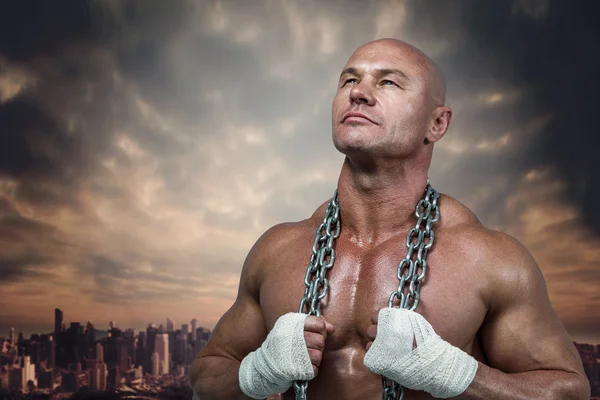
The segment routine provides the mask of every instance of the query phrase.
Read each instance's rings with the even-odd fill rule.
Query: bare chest
[[[398,289],[399,281],[397,275],[399,262],[406,256],[406,247],[402,241],[391,242],[369,251],[361,251],[351,243],[340,241],[336,244],[336,257],[334,265],[328,272],[328,294],[321,303],[321,313],[337,330],[327,339],[326,350],[332,352],[354,348],[364,348],[369,340],[366,335],[367,328],[372,324],[371,319],[381,308],[387,307],[390,294]],[[486,314],[486,308],[481,284],[482,274],[469,260],[468,254],[460,254],[450,245],[451,241],[440,240],[427,257],[427,269],[420,290],[420,301],[416,310],[428,320],[439,335],[448,342],[471,353],[474,340]],[[304,279],[310,256],[310,245],[308,241],[299,245],[275,262],[261,285],[260,302],[268,330],[272,329],[278,317],[288,312],[297,312],[304,293]]]

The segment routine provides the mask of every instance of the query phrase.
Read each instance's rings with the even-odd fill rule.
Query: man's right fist
[[[321,363],[323,351],[325,347],[325,341],[328,335],[333,334],[335,330],[334,326],[329,323],[323,317],[309,316],[305,319],[304,328],[304,337],[315,376],[318,376],[318,369]]]
[[[308,381],[315,377],[322,360],[322,355],[327,335],[333,333],[334,328],[321,317],[308,316],[300,313],[288,313],[279,318],[263,343],[260,348],[246,356],[241,362],[239,372],[239,381],[241,390],[248,396],[255,399],[263,399],[272,394],[284,392],[289,389],[294,381]]]

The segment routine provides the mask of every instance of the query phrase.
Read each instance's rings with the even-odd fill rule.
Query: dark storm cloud
[[[16,100],[0,106],[0,175],[6,175],[20,180],[21,184],[17,190],[17,198],[33,204],[44,205],[64,205],[77,206],[72,201],[69,191],[75,185],[78,175],[84,172],[85,159],[81,157],[82,153],[82,136],[67,135],[58,121],[50,116],[38,106],[22,100]],[[48,180],[58,182],[60,187],[50,184]],[[79,168],[69,168],[77,165]]]
[[[20,281],[26,278],[31,279],[52,279],[52,275],[30,267],[43,266],[61,260],[61,256],[68,247],[61,232],[54,227],[45,223],[29,219],[20,215],[14,208],[12,214],[0,214],[0,282],[5,283]]]
[[[442,64],[446,63],[463,68],[461,72],[470,77],[469,86],[488,83],[493,80],[524,89],[526,94],[511,111],[513,119],[523,124],[532,116],[551,115],[552,119],[526,151],[509,157],[502,153],[502,170],[509,174],[547,165],[556,167],[561,178],[566,180],[568,187],[566,199],[583,211],[583,222],[600,234],[600,210],[596,206],[600,191],[600,168],[596,166],[597,155],[600,150],[600,137],[595,116],[600,105],[598,72],[600,68],[600,48],[598,19],[600,3],[593,1],[566,2],[558,0],[543,2],[483,2],[467,0],[461,2],[459,22],[466,34],[449,59],[441,60]],[[439,8],[439,3],[428,1],[414,1],[408,4],[415,15],[411,28],[442,37],[448,30],[448,15]],[[472,159],[460,164],[458,169],[469,172],[469,185],[482,181],[488,172],[480,168],[492,159],[483,163],[477,161],[478,168],[471,170]],[[497,124],[503,124],[490,112],[486,133],[497,131]],[[431,23],[419,24],[424,19],[429,19]],[[467,68],[476,68],[471,73]]]
[[[127,1],[119,2],[69,1],[56,3],[43,1],[21,1],[0,3],[0,58],[33,72],[38,81],[35,87],[18,98],[0,105],[0,174],[19,179],[19,195],[34,203],[57,203],[73,206],[71,197],[79,183],[94,170],[113,142],[115,126],[121,128],[136,122],[132,105],[123,103],[122,88],[114,79],[115,66],[110,63],[115,59],[132,76],[144,82],[143,66],[160,68],[161,57],[151,61],[142,49],[147,45],[161,46],[182,19],[186,3],[144,2]],[[148,127],[142,136],[148,145],[164,151],[180,152],[184,147],[156,132],[156,128]],[[67,120],[76,118],[80,122],[75,129],[67,129]],[[159,78],[139,87],[156,87]],[[107,48],[110,53],[108,57],[103,55]],[[43,180],[47,185],[38,185]]]
[[[88,2],[77,0],[66,0],[58,2],[50,2],[42,0],[28,0],[18,1],[2,0],[0,4],[0,55],[12,60],[24,61],[43,56],[50,56],[63,48],[66,44],[92,39],[94,35]]]
[[[12,259],[4,258],[0,259],[0,282],[6,283],[23,280],[26,278],[30,278],[43,279],[49,275],[41,273],[38,271],[32,271],[26,268],[30,265],[34,264],[43,264],[49,261],[47,257],[29,255],[25,255],[17,259]]]

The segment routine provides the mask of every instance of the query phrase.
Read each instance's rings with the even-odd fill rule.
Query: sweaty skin
[[[398,262],[406,256],[405,235],[416,223],[415,206],[423,194],[434,144],[443,137],[450,123],[452,110],[445,105],[445,82],[439,68],[418,49],[397,40],[386,39],[367,43],[354,53],[344,68],[332,108],[332,130],[334,146],[346,156],[338,182],[342,229],[335,245],[335,266],[328,272],[329,294],[322,303],[323,318],[307,319],[305,336],[317,375],[308,385],[308,398],[350,400],[381,399],[381,377],[368,371],[363,363],[364,356],[377,331],[375,316],[399,284],[396,275]],[[449,196],[441,195],[439,202],[441,218],[434,226],[435,242],[428,256],[428,267],[416,311],[423,315],[442,339],[472,355],[479,361],[477,374],[468,389],[458,399],[589,399],[589,386],[577,351],[550,304],[542,274],[528,251],[517,241],[508,235],[485,228],[468,208]],[[190,381],[202,400],[221,399],[247,399],[240,391],[237,375],[241,359],[261,345],[279,317],[288,312],[297,312],[304,289],[303,279],[310,256],[315,233],[325,214],[325,203],[307,220],[277,225],[265,232],[251,250],[244,264],[237,300],[218,323],[206,348],[198,354],[191,368]],[[426,392],[406,390],[405,400],[432,399]],[[344,118],[348,112],[361,113],[364,117]],[[294,400],[293,388],[281,397]]]

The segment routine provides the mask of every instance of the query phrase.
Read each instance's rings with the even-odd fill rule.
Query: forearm
[[[240,364],[238,361],[218,356],[202,356],[195,359],[190,370],[190,383],[194,391],[201,400],[245,400],[249,399],[240,389],[238,376]]]
[[[545,370],[531,371],[519,373],[508,374],[479,362],[477,372],[472,382],[465,392],[456,398],[463,400],[502,400],[506,399],[523,400],[541,399],[548,400],[590,400],[590,390],[587,378],[578,374],[563,371]]]

